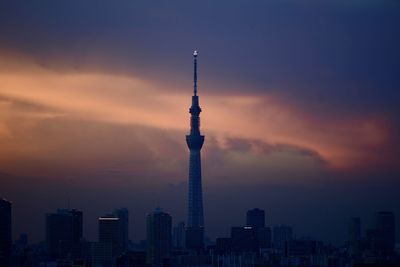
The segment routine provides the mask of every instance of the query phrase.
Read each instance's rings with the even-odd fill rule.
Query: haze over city
[[[45,239],[45,214],[60,208],[76,208],[84,212],[83,230],[85,239],[94,240],[97,236],[97,218],[118,207],[127,207],[130,213],[130,239],[137,241],[145,239],[146,215],[159,205],[172,216],[174,223],[186,220],[189,155],[185,137],[188,133],[193,80],[192,51],[199,50],[198,82],[201,108],[201,131],[206,137],[202,152],[204,215],[207,236],[211,239],[229,235],[231,226],[245,225],[245,211],[257,207],[266,211],[266,225],[291,224],[297,236],[308,236],[341,245],[346,239],[347,220],[353,216],[360,216],[366,229],[372,223],[374,211],[391,211],[400,216],[400,159],[399,155],[400,113],[400,1],[201,1],[121,1],[116,3],[101,1],[5,1],[0,4],[0,195],[13,202],[13,239],[26,232],[33,243]]]

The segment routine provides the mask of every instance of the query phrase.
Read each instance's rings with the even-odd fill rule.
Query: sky
[[[173,216],[174,224],[186,218],[188,151],[184,140],[189,128],[189,109],[193,87],[192,50],[198,50],[199,90],[201,112],[201,131],[206,137],[202,152],[205,222],[207,235],[212,239],[228,235],[231,226],[244,225],[246,210],[257,207],[265,209],[269,226],[284,223],[293,226],[297,237],[308,236],[340,245],[346,238],[346,223],[350,216],[361,216],[363,230],[371,226],[374,211],[389,210],[400,216],[400,159],[398,155],[400,127],[400,2],[394,0],[310,1],[301,0],[241,1],[49,1],[1,1],[0,7],[0,196],[13,201],[13,236],[27,232],[33,243],[44,239],[45,213],[69,207],[84,211],[84,237],[89,240],[97,239],[97,218],[121,206],[130,210],[130,239],[139,240],[145,237],[145,215],[158,206]]]

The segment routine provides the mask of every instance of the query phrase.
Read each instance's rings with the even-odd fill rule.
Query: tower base
[[[199,251],[203,249],[204,247],[204,228],[202,227],[188,227],[187,226],[185,235],[186,241],[186,249]]]

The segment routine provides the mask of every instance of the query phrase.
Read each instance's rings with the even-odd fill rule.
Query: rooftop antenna
[[[196,49],[193,53],[194,61],[194,94],[196,97],[197,93],[197,58],[198,52]]]

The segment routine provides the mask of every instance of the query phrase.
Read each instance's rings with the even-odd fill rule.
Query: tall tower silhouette
[[[186,247],[189,249],[198,250],[203,248],[204,228],[203,207],[202,190],[201,159],[201,152],[200,152],[204,142],[204,137],[200,132],[200,116],[201,109],[199,105],[199,98],[197,95],[197,51],[194,51],[193,55],[194,61],[194,94],[192,97],[192,104],[189,110],[191,115],[190,126],[190,134],[186,136],[186,141],[190,151],[189,166],[188,200],[188,216],[186,232]]]

